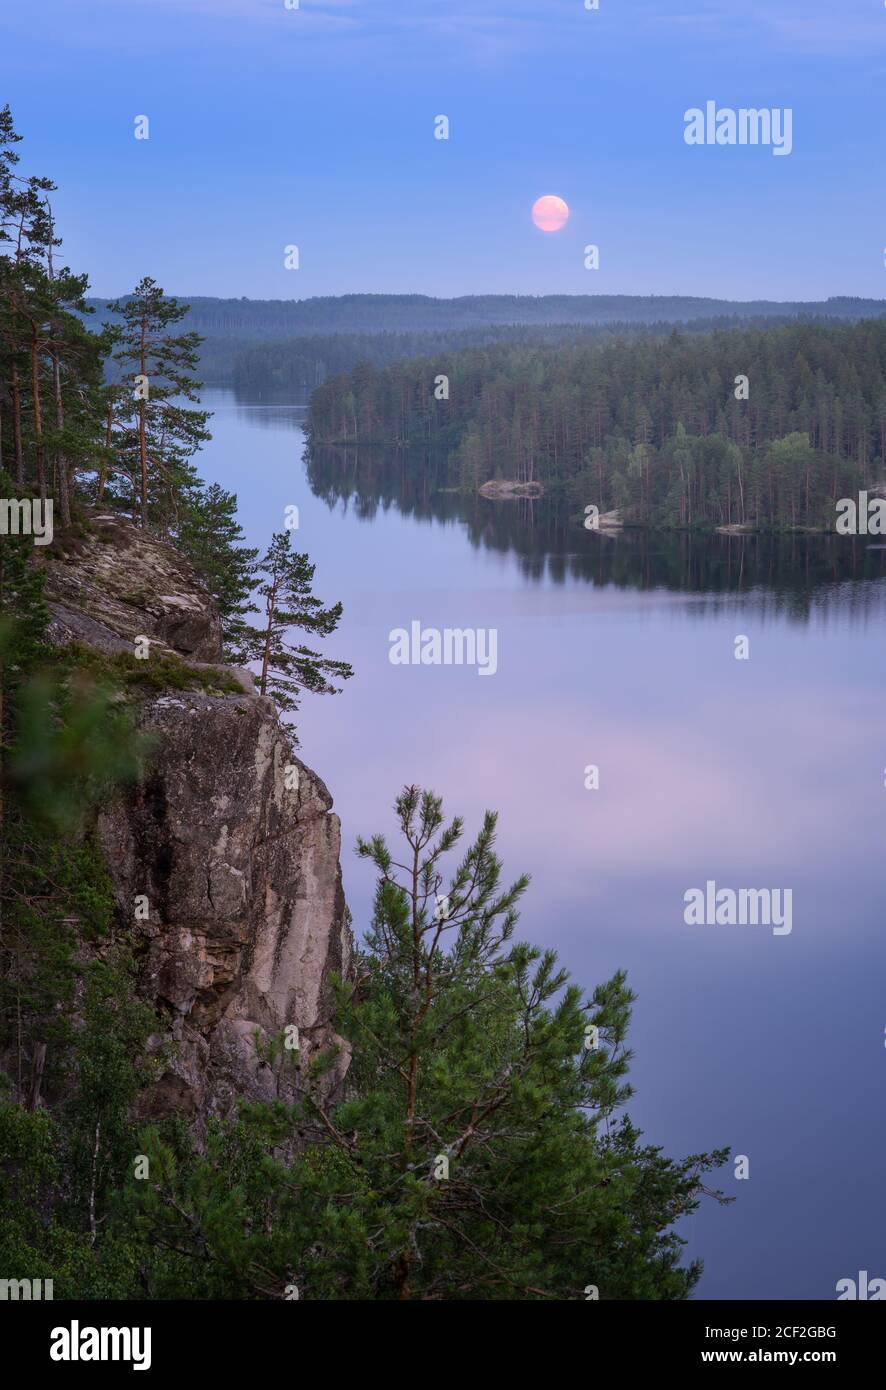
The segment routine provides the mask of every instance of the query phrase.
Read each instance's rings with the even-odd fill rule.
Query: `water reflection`
[[[495,501],[451,491],[446,461],[391,450],[328,448],[308,449],[305,468],[312,492],[330,507],[369,523],[391,509],[410,519],[462,525],[472,546],[512,555],[526,580],[564,585],[571,581],[647,591],[658,589],[713,598],[719,606],[733,598],[801,620],[836,604],[852,618],[882,614],[886,596],[886,548],[866,543],[866,538],[810,535],[710,535],[640,530],[603,533],[589,532],[567,504],[542,497]]]

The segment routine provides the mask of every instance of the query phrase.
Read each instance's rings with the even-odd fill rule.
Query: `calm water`
[[[586,989],[623,966],[636,993],[632,1115],[652,1142],[677,1155],[725,1145],[749,1159],[750,1179],[737,1182],[731,1164],[718,1181],[737,1201],[725,1209],[709,1201],[684,1225],[688,1255],[706,1259],[699,1297],[833,1299],[838,1278],[886,1275],[882,1168],[886,1142],[886,1027],[883,844],[885,818],[886,552],[820,540],[774,545],[597,537],[553,521],[541,507],[436,496],[396,459],[340,457],[305,470],[300,406],[238,402],[230,391],[206,391],[215,437],[202,456],[201,473],[238,493],[241,519],[251,543],[264,546],[290,503],[300,507],[299,545],[316,561],[316,593],[344,604],[344,620],[326,652],[351,661],[357,673],[340,697],[306,697],[298,721],[302,757],[327,781],[343,823],[345,887],[357,930],[368,921],[373,878],[351,852],[356,833],[393,832],[392,801],[405,781],[432,787],[475,829],[486,806],[500,810],[500,848],[507,875],[533,874],[520,923],[524,937],[557,948],[563,962]],[[469,668],[393,666],[388,662],[388,632],[417,618],[424,626],[498,628],[498,672],[488,679]],[[792,888],[793,931],[780,937],[764,926],[686,926],[682,894],[710,879],[723,887]],[[733,659],[737,634],[750,638],[750,661]],[[600,767],[600,790],[584,790],[584,769]]]

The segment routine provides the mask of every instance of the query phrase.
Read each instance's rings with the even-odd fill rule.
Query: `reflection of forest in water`
[[[495,501],[448,491],[451,476],[444,458],[378,448],[308,448],[304,457],[310,490],[331,508],[341,507],[370,523],[381,508],[419,519],[462,524],[471,545],[513,555],[524,578],[564,584],[568,580],[643,590],[661,589],[714,597],[719,605],[731,596],[801,618],[836,605],[844,616],[872,617],[886,609],[886,585],[876,582],[886,577],[886,548],[865,537],[775,534],[735,536],[632,529],[606,534],[586,531],[574,507],[548,498]]]

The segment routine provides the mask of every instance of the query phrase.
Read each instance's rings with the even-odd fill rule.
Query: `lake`
[[[737,1200],[726,1208],[707,1200],[683,1226],[687,1258],[705,1258],[699,1298],[833,1299],[840,1278],[886,1276],[881,1165],[886,1148],[886,1031],[883,841],[886,818],[886,741],[882,713],[886,681],[886,550],[853,538],[754,539],[592,534],[551,514],[545,503],[494,502],[433,492],[433,476],[380,451],[329,455],[305,468],[304,404],[238,400],[230,390],[205,390],[214,438],[197,460],[201,475],[236,492],[248,543],[264,547],[292,504],[300,509],[296,543],[316,564],[315,593],[345,606],[340,628],[322,650],[352,663],[356,674],[338,697],[305,697],[297,721],[301,756],[327,783],[342,821],[344,887],[358,933],[371,911],[372,873],[352,852],[356,834],[393,833],[392,802],[404,782],[433,788],[473,835],[487,806],[500,811],[499,848],[508,882],[524,870],[533,875],[517,933],[558,951],[562,962],[587,991],[623,966],[638,997],[630,1039],[634,1049],[632,1117],[651,1141],[676,1156],[727,1145],[748,1160],[745,1180],[728,1164],[716,1183]],[[393,665],[388,634],[416,621],[424,627],[496,630],[497,670],[486,679],[470,666]],[[790,932],[763,925],[686,925],[683,894],[712,880],[719,887],[791,890]],[[588,766],[599,767],[599,788],[585,788]],[[747,637],[748,660],[735,659],[738,637]]]

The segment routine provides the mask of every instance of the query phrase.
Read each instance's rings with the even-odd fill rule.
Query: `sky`
[[[149,273],[170,293],[282,298],[357,292],[687,294],[780,299],[886,294],[886,213],[883,176],[886,9],[878,0],[600,0],[596,12],[579,0],[303,0],[291,11],[283,0],[45,0],[3,8],[0,18],[0,99],[9,101],[22,136],[23,170],[53,176],[66,261],[89,274],[93,294],[120,295]],[[710,100],[722,107],[792,110],[792,153],[779,158],[769,146],[687,145],[683,113]],[[530,206],[544,193],[564,197],[571,215],[564,230],[548,235],[532,225]],[[449,117],[449,140],[434,139],[435,117]],[[586,245],[599,246],[599,269],[585,268]],[[149,117],[149,140],[134,138],[137,116]],[[290,244],[299,247],[297,270],[283,264]]]

